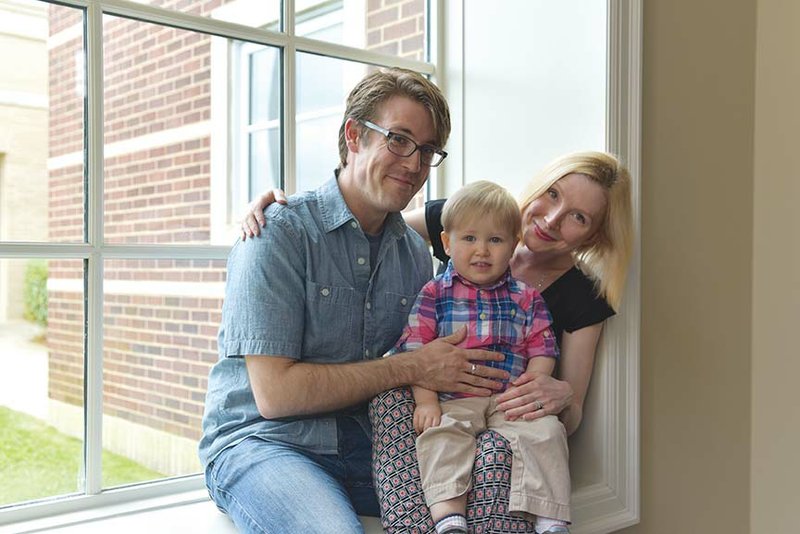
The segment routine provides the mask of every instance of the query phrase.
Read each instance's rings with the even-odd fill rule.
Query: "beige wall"
[[[797,392],[800,387],[800,345],[789,333],[800,330],[800,174],[796,159],[800,150],[800,2],[796,0],[758,0],[755,153],[753,299],[752,397],[751,532],[791,533],[800,531],[797,516],[800,506],[800,398]]]
[[[750,373],[753,210],[752,206],[755,42],[755,0],[647,0],[644,5],[642,203],[642,334],[641,343],[642,501],[641,524],[624,531],[634,533],[710,532],[740,533],[749,532]]]
[[[800,350],[788,334],[800,317],[800,218],[800,177],[793,158],[800,143],[800,3],[795,0],[646,0],[644,7],[642,302],[642,522],[624,533],[718,532],[797,533],[800,432],[800,403],[796,394],[800,365]]]

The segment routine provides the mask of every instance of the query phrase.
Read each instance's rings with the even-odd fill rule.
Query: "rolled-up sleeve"
[[[247,355],[272,355],[300,359],[303,342],[305,314],[305,257],[300,230],[280,218],[270,217],[261,237],[238,242],[232,250],[228,260],[226,290],[220,337],[221,354],[227,357],[241,357]]]

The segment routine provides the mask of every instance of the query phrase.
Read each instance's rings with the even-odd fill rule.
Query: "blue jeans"
[[[371,449],[370,438],[356,421],[347,417],[337,418],[339,448],[338,455],[318,455],[284,444],[251,437],[219,454],[206,470],[206,483],[211,497],[220,509],[231,518],[240,532],[253,533],[328,533],[343,534],[364,532],[357,515],[379,516],[379,509],[371,478]]]

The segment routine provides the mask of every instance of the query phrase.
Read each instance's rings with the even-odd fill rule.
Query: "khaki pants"
[[[416,445],[424,494],[428,505],[458,497],[469,491],[476,448],[475,436],[488,429],[495,430],[509,441],[513,454],[509,511],[570,521],[570,483],[566,431],[556,416],[548,416],[532,421],[505,421],[503,412],[497,411],[495,396],[455,399],[441,403],[442,419],[440,426],[430,428],[417,437]]]

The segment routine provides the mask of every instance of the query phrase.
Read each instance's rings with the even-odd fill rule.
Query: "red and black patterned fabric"
[[[414,399],[409,388],[400,388],[381,393],[370,402],[369,413],[373,429],[373,477],[381,509],[381,518],[384,529],[391,534],[411,534],[434,533],[435,529],[423,496],[416,454],[415,441],[416,436],[413,426]],[[496,432],[486,431],[476,439],[476,458],[473,470],[473,485],[468,497],[467,517],[470,534],[535,533],[533,523],[509,514],[507,509],[510,484],[512,455],[507,441]]]

